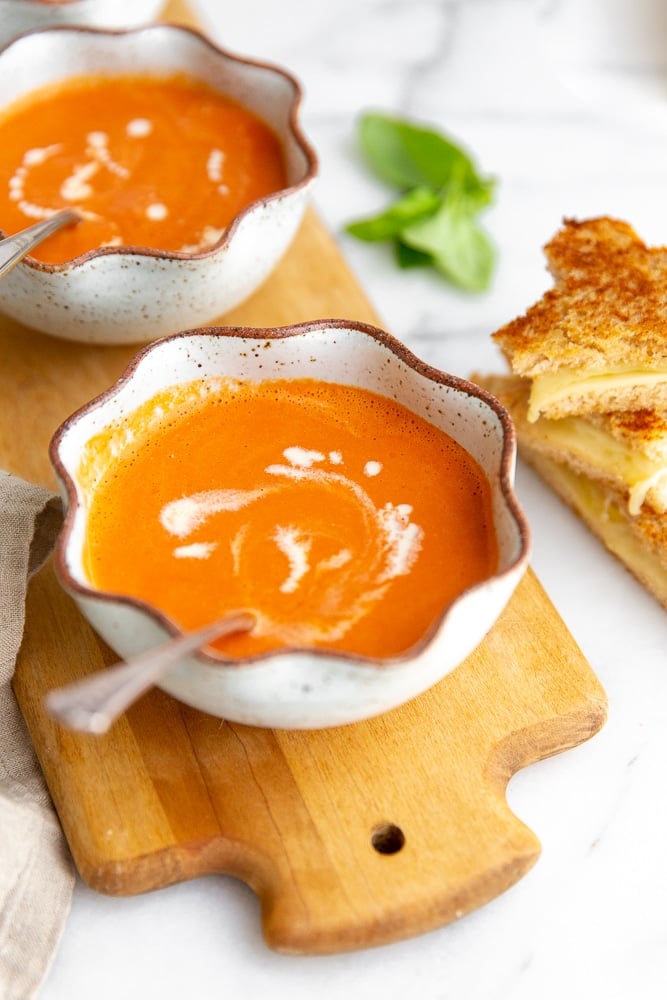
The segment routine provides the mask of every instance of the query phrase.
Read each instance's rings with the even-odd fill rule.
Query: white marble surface
[[[317,204],[387,327],[427,361],[460,374],[501,367],[488,335],[531,303],[549,284],[540,249],[565,216],[612,214],[630,221],[648,242],[667,243],[667,8],[663,0],[302,0],[245,0],[241,3],[196,0],[212,37],[238,53],[267,58],[291,68],[305,86],[304,123],[322,159]],[[610,712],[606,726],[591,742],[518,773],[508,788],[509,803],[542,840],[543,854],[531,872],[505,894],[456,924],[390,947],[332,957],[296,958],[274,954],[262,943],[258,905],[250,889],[230,878],[208,878],[136,898],[106,899],[77,884],[70,920],[39,1000],[145,998],[290,997],[294,1000],[417,995],[422,1000],[598,1000],[656,1000],[667,995],[667,618],[661,609],[523,466],[517,484],[535,533],[534,569],[608,692]],[[478,298],[460,295],[426,273],[397,273],[386,250],[354,242],[340,232],[344,221],[384,204],[389,194],[366,173],[355,146],[354,118],[369,106],[437,123],[474,151],[481,169],[500,178],[497,201],[485,220],[501,252],[493,290]]]

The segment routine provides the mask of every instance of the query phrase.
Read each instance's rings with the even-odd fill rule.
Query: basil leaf
[[[488,237],[464,209],[459,201],[445,200],[436,214],[428,219],[416,223],[403,231],[401,238],[407,245],[431,256],[434,267],[450,280],[462,288],[471,291],[481,291],[487,289],[492,276],[495,258],[495,249]]]
[[[425,180],[419,168],[413,163],[410,153],[405,149],[399,124],[390,118],[375,114],[367,114],[361,118],[359,126],[359,139],[362,150],[378,177],[397,188],[406,189],[424,184]]]
[[[402,120],[379,114],[369,113],[362,117],[359,127],[359,135],[361,147],[374,170],[380,178],[397,187],[406,189],[418,186],[428,186],[436,189],[448,186],[454,177],[456,185],[472,192],[484,186],[486,182],[480,178],[470,157],[460,148],[435,130],[410,124]]]
[[[472,214],[477,213],[492,204],[494,198],[496,183],[494,179],[487,179],[466,187],[463,191],[463,195],[466,203],[466,210]]]
[[[350,223],[345,228],[351,234],[362,240],[371,242],[392,239],[398,236],[404,228],[433,214],[438,210],[441,200],[439,196],[428,188],[420,187],[413,189],[383,212],[371,217]]]
[[[420,267],[427,267],[433,265],[433,259],[431,255],[407,245],[400,239],[395,241],[395,254],[397,263],[400,268],[405,269]]]
[[[360,120],[359,131],[361,147],[371,166],[380,178],[404,192],[402,197],[388,208],[373,216],[351,222],[346,228],[350,234],[367,241],[393,240],[397,264],[403,268],[431,265],[452,283],[469,291],[481,291],[488,287],[493,272],[496,251],[489,238],[476,221],[476,215],[492,203],[495,193],[495,179],[480,176],[471,157],[450,139],[434,130],[383,114],[368,113]]]

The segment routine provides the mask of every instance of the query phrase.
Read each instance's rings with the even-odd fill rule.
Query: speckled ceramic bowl
[[[398,401],[451,435],[480,463],[491,485],[494,523],[500,550],[496,575],[460,594],[410,652],[391,659],[371,660],[323,650],[283,650],[232,663],[200,653],[181,663],[159,686],[183,702],[231,721],[273,728],[321,728],[355,721],[382,713],[418,695],[450,672],[478,645],[504,607],[527,566],[530,547],[530,530],[514,495],[515,434],[510,419],[500,404],[483,390],[458,378],[427,367],[390,335],[359,323],[332,320],[273,330],[213,328],[183,332],[142,349],[116,385],[68,419],[52,438],[51,456],[66,505],[66,520],[56,553],[57,576],[93,626],[122,658],[155,645],[178,631],[165,616],[142,603],[98,591],[87,578],[83,559],[87,512],[86,494],[77,476],[83,445],[109,424],[127,414],[165,387],[205,376],[223,376],[254,381],[304,377],[362,387]]]
[[[61,0],[57,2],[46,0],[0,0],[0,46],[26,31],[58,25],[80,25],[114,29],[134,27],[152,20],[164,6],[164,0]]]
[[[44,85],[78,75],[144,73],[162,75],[182,73],[203,81],[251,110],[271,126],[282,142],[289,186],[250,205],[234,219],[221,239],[208,250],[192,254],[135,247],[104,247],[62,264],[45,264],[28,257],[0,281],[0,310],[22,323],[55,336],[92,343],[141,343],[190,326],[211,322],[246,298],[266,279],[288,247],[301,221],[317,171],[316,157],[299,128],[298,113],[301,91],[294,79],[282,69],[242,59],[222,50],[196,31],[171,25],[156,25],[125,31],[103,31],[79,28],[55,28],[24,34],[0,51],[0,107]]]

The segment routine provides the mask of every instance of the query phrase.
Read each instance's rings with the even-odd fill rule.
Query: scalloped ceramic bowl
[[[0,0],[0,45],[27,31],[59,25],[79,25],[115,29],[133,27],[152,20],[164,6],[164,0],[59,0]]]
[[[199,253],[170,252],[139,247],[104,247],[62,264],[45,264],[28,257],[0,281],[0,310],[25,325],[62,338],[93,343],[141,343],[188,327],[210,322],[243,301],[264,282],[288,248],[302,219],[317,172],[317,158],[301,131],[298,119],[301,90],[296,81],[281,68],[244,59],[222,50],[197,31],[172,25],[155,25],[123,31],[60,27],[24,34],[0,51],[0,108],[43,86],[75,76],[136,74],[171,75],[182,73],[201,81],[239,102],[270,125],[281,141],[289,186],[253,203],[236,216],[217,244]]]
[[[50,456],[64,496],[66,519],[56,551],[56,568],[60,580],[95,629],[122,658],[160,643],[179,630],[162,614],[140,602],[98,591],[87,578],[82,559],[87,517],[85,493],[77,478],[82,448],[89,439],[165,387],[205,376],[222,376],[255,381],[304,377],[362,387],[396,400],[451,435],[480,463],[491,485],[494,525],[499,545],[499,560],[496,575],[462,593],[410,651],[392,659],[375,660],[322,650],[282,650],[234,662],[200,653],[182,662],[159,686],[183,702],[229,721],[272,728],[320,728],[352,722],[380,714],[415,697],[453,670],[481,641],[506,604],[526,568],[530,550],[530,531],[513,491],[516,446],[513,426],[504,408],[485,391],[461,379],[428,367],[388,334],[360,323],[330,320],[271,330],[220,328],[186,331],[142,349],[115,386],[70,417],[53,436]]]

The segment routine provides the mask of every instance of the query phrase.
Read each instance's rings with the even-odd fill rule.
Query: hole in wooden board
[[[396,854],[402,849],[405,843],[405,837],[402,830],[397,825],[390,823],[383,823],[376,827],[372,832],[371,841],[372,846],[378,853],[387,855]]]

